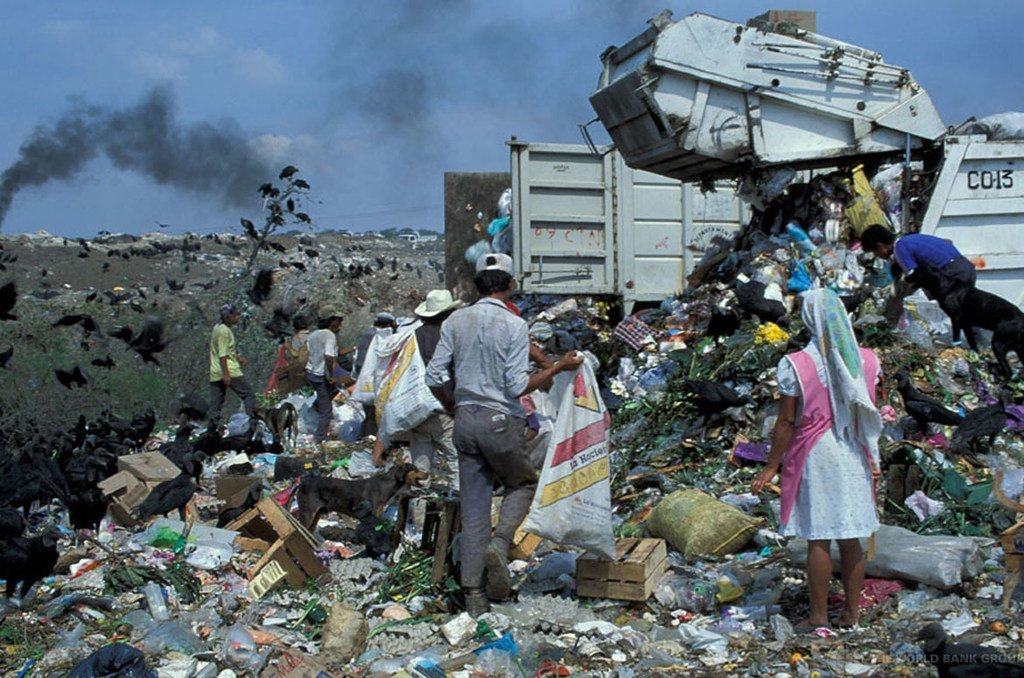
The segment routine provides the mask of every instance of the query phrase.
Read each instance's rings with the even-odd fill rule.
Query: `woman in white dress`
[[[878,475],[878,441],[882,421],[873,401],[879,373],[878,360],[872,351],[858,347],[847,315],[839,298],[830,290],[812,290],[803,296],[802,318],[812,337],[806,349],[783,357],[777,371],[780,398],[780,409],[767,466],[753,479],[752,490],[758,494],[781,469],[783,535],[808,539],[807,577],[810,602],[809,617],[794,627],[801,632],[828,625],[827,602],[831,572],[830,541],[838,541],[846,604],[837,624],[848,627],[857,624],[865,564],[860,539],[871,535],[879,528],[874,503],[874,488]]]

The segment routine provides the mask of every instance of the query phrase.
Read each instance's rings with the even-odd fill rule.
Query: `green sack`
[[[687,559],[708,555],[720,556],[737,552],[747,543],[756,532],[762,521],[753,517],[698,490],[685,489],[674,492],[660,501],[646,521],[647,527],[653,535],[664,539]]]

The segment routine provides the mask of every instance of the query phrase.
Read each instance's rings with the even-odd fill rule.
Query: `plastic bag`
[[[366,415],[358,402],[346,402],[343,406],[333,408],[333,425],[337,433],[338,439],[348,443],[355,443],[361,438],[362,426]]]
[[[515,671],[513,662],[510,655],[499,650],[491,649],[483,651],[479,654],[470,674],[471,678],[483,678],[512,676],[517,675]]]
[[[467,263],[474,265],[480,257],[492,252],[491,245],[487,240],[481,240],[469,246],[465,251],[464,258]]]
[[[491,245],[493,252],[507,254],[512,254],[513,240],[512,231],[509,227],[494,236]]]
[[[881,525],[875,536],[875,559],[866,561],[866,574],[871,577],[912,581],[947,590],[979,574],[990,551],[988,539],[940,535],[929,536],[917,534],[905,529],[888,525]],[[806,564],[806,544],[805,540],[793,539],[787,546],[791,558],[798,567]],[[840,567],[838,549],[833,542],[831,555],[834,569]]]
[[[501,195],[497,203],[497,212],[500,217],[508,217],[511,215],[512,203],[512,188],[506,188]]]
[[[698,614],[712,610],[716,607],[716,595],[717,589],[715,584],[703,580],[677,576],[673,574],[668,574],[659,581],[654,591],[654,595],[658,602],[669,609],[680,609]]]
[[[526,531],[561,544],[579,546],[609,559],[614,559],[615,550],[612,522],[610,490],[608,433],[610,426],[610,417],[600,395],[600,387],[588,358],[573,375],[557,380],[552,390],[552,402],[559,402],[558,413],[531,508],[524,525]]]
[[[250,418],[247,414],[239,412],[230,417],[227,426],[225,437],[234,437],[246,435],[250,432],[251,428]]]
[[[919,521],[923,522],[928,518],[941,514],[945,509],[945,503],[941,501],[932,499],[926,495],[921,490],[917,490],[911,495],[905,498],[904,502],[906,506],[910,508]]]
[[[113,643],[98,650],[84,660],[75,665],[69,674],[67,678],[93,678],[99,676],[116,676],[120,678],[156,678],[158,674],[146,664],[143,652],[125,643]]]
[[[236,623],[230,629],[222,647],[221,658],[238,668],[245,670],[254,675],[259,673],[266,659],[267,651],[260,653],[257,645],[252,635],[242,623]]]
[[[376,378],[375,403],[379,437],[387,444],[394,435],[414,428],[443,408],[427,386],[425,380],[426,368],[418,347],[415,332],[421,323],[415,323],[403,327],[402,331],[386,337],[375,338],[378,363],[384,367]]]
[[[1017,140],[1024,139],[1024,113],[1018,112],[1004,112],[985,117],[969,124],[962,132],[966,134],[987,134],[990,140]]]
[[[789,282],[788,287],[789,291],[795,293],[801,293],[810,289],[812,285],[812,280],[803,262],[794,258],[791,265]]]

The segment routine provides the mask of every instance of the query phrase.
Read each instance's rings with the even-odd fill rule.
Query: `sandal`
[[[813,624],[804,621],[804,622],[794,625],[793,628],[794,633],[798,635],[810,634],[820,628],[831,629],[828,624],[821,625]]]

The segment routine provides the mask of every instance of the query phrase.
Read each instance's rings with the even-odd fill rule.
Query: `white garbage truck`
[[[1024,305],[1024,140],[988,134],[966,134],[946,127],[927,94],[906,69],[885,62],[876,52],[791,27],[787,33],[771,32],[696,12],[676,21],[667,10],[650,20],[650,28],[621,46],[609,48],[602,54],[603,72],[590,102],[626,164],[632,168],[688,182],[743,178],[757,172],[785,166],[800,170],[916,160],[927,206],[904,230],[923,232],[951,240],[978,268],[978,287]]]

